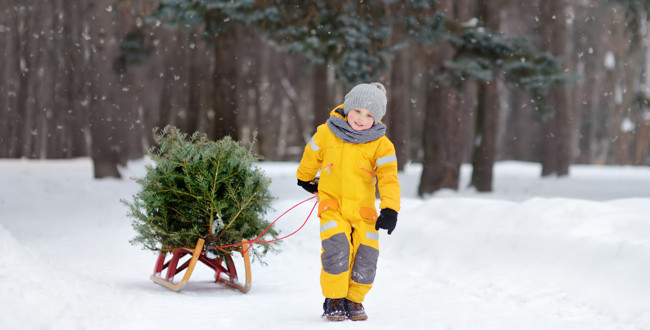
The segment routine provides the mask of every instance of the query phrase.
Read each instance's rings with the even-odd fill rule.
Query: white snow
[[[321,319],[323,297],[320,293],[318,219],[313,215],[304,229],[281,243],[281,253],[267,255],[265,267],[254,261],[252,289],[247,295],[213,282],[213,273],[199,263],[189,283],[179,294],[148,280],[157,256],[127,243],[135,235],[120,199],[130,198],[139,188],[133,180],[93,179],[90,159],[51,161],[0,160],[0,329],[387,329],[618,329],[650,329],[650,168],[641,167],[572,166],[570,177],[539,178],[540,165],[520,162],[499,162],[495,169],[494,193],[484,194],[466,188],[471,168],[463,166],[461,191],[443,191],[421,200],[416,195],[420,167],[411,164],[402,175],[403,201],[397,228],[391,236],[381,233],[381,253],[375,285],[364,303],[369,321],[332,323]],[[272,191],[278,197],[269,221],[309,196],[295,184],[296,163],[263,163],[259,164],[273,180]],[[284,235],[301,226],[313,204],[308,201],[277,222]],[[143,177],[145,161],[139,160],[122,170],[126,177]]]

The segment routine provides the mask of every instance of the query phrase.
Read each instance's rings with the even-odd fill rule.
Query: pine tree
[[[137,234],[130,242],[134,245],[142,245],[145,250],[162,251],[178,248],[193,248],[200,237],[206,239],[206,243],[219,247],[234,244],[257,237],[270,223],[262,218],[269,210],[272,197],[269,191],[270,180],[254,164],[259,158],[229,137],[216,141],[211,141],[204,135],[195,133],[189,137],[174,127],[168,126],[154,135],[157,147],[150,149],[149,156],[153,164],[147,166],[146,177],[135,179],[142,189],[134,197],[133,202],[121,201],[130,208],[128,214],[133,220],[132,224]],[[271,248],[268,244],[255,244],[252,250],[254,255],[259,258]],[[225,255],[241,247],[233,246],[219,249],[219,253]],[[267,240],[277,237],[277,232],[271,229],[264,234],[269,236]]]
[[[497,31],[492,31],[482,26],[464,26],[458,22],[449,19],[443,16],[439,16],[439,23],[432,28],[438,36],[451,44],[455,49],[454,60],[447,63],[444,74],[438,75],[437,79],[447,84],[460,88],[466,80],[493,81],[497,75],[501,72],[503,81],[510,87],[530,93],[532,102],[536,103],[536,109],[543,120],[548,119],[555,112],[545,101],[544,97],[551,85],[570,85],[576,81],[575,74],[564,72],[561,59],[547,52],[537,49],[528,38],[521,37],[509,38],[502,35]]]
[[[391,57],[391,51],[388,47],[389,27],[385,18],[385,2],[374,0],[364,2],[350,1],[330,1],[302,0],[300,1],[259,1],[260,6],[256,8],[258,14],[254,22],[268,37],[287,51],[298,53],[317,66],[331,66],[338,81],[348,88],[360,82],[376,80],[388,69],[387,58]]]

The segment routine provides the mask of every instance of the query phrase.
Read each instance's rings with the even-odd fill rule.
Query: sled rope
[[[248,248],[241,253],[243,254],[247,253],[253,245],[255,243],[268,244],[277,241],[285,239],[295,234],[299,231],[304,227],[311,216],[315,208],[318,203],[318,199],[313,205],[309,214],[303,223],[298,229],[291,233],[285,236],[275,239],[268,241],[260,241],[259,238],[267,231],[281,218],[295,208],[304,203],[308,201],[316,198],[316,195],[311,197],[296,204],[287,210],[279,216],[256,237],[248,242],[244,242],[227,245],[216,247],[219,248],[224,248],[236,246],[241,245],[248,243],[249,244]]]

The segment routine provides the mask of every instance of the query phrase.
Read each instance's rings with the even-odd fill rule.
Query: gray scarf
[[[383,123],[377,123],[367,130],[359,131],[352,129],[345,119],[336,116],[332,116],[327,120],[327,124],[332,133],[343,141],[349,143],[360,144],[370,142],[376,140],[385,135],[386,127]]]

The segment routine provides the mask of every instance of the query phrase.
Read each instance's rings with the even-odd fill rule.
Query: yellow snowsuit
[[[377,218],[375,188],[376,183],[380,194],[380,209],[389,208],[399,212],[400,204],[400,188],[397,172],[397,161],[393,144],[385,135],[371,142],[357,144],[344,142],[332,133],[326,123],[318,127],[316,132],[306,147],[297,171],[297,179],[304,181],[314,180],[320,169],[320,178],[318,183],[320,228],[322,246],[321,261],[321,284],[323,295],[327,298],[346,298],[351,301],[361,303],[372,286],[376,271],[376,266],[379,253],[378,232],[375,228]],[[334,109],[330,115],[344,117]]]

